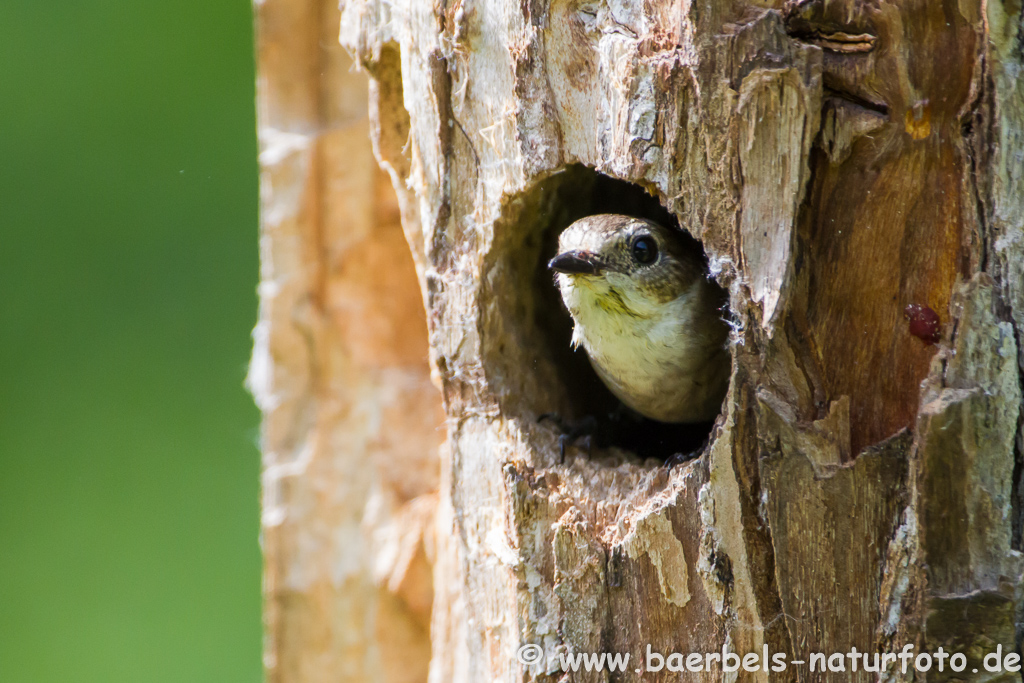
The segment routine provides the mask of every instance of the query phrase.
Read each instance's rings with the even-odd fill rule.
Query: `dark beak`
[[[604,269],[604,265],[594,253],[581,250],[572,250],[558,255],[549,261],[548,268],[553,271],[568,274],[598,275]]]

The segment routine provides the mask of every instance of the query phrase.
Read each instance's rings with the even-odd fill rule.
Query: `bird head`
[[[607,314],[628,316],[632,318],[648,318],[658,315],[665,304],[678,298],[699,278],[703,278],[703,264],[678,232],[648,220],[615,214],[599,214],[578,220],[563,231],[559,239],[558,253],[547,265],[554,272],[563,299],[577,323],[585,323],[588,316]]]

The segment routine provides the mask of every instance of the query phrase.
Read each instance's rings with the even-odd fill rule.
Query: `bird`
[[[716,419],[728,387],[731,365],[728,343],[729,328],[723,317],[726,293],[709,279],[700,249],[687,243],[681,232],[646,219],[616,214],[596,214],[577,220],[560,233],[557,254],[547,263],[573,322],[572,348],[583,346],[598,377],[624,405],[644,417],[663,423],[699,423]]]

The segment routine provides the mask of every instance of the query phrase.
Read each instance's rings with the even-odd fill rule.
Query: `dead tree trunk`
[[[1024,297],[1024,32],[1021,5],[1009,0],[726,2],[575,0],[424,3],[344,0],[340,37],[369,75],[374,151],[393,182],[426,307],[431,365],[442,391],[447,433],[434,525],[430,680],[436,683],[535,680],[1019,680],[1019,673],[986,670],[986,654],[1018,652],[1021,639],[1021,494]],[[715,277],[731,295],[733,371],[729,394],[701,457],[672,467],[641,438],[559,460],[557,427],[538,417],[551,412],[570,419],[607,410],[612,402],[583,358],[569,350],[570,324],[544,267],[560,230],[581,216],[608,211],[662,218],[700,239]],[[902,673],[898,661],[872,673],[847,653],[897,653],[911,644],[914,653],[961,653],[963,668]],[[630,653],[624,672],[565,672],[564,654]],[[333,519],[314,511],[268,549],[268,576],[281,561],[301,562],[279,545]],[[760,659],[729,674],[721,661],[695,673],[688,653],[722,653],[723,649]],[[325,228],[313,246],[327,260],[348,237]],[[326,175],[350,170],[350,155],[323,155],[317,168]],[[267,224],[279,189],[270,184],[263,230],[272,245],[280,239]],[[272,650],[304,633],[271,628]],[[273,584],[267,597],[271,616],[288,610]],[[371,465],[334,454],[355,476]],[[348,354],[355,338],[321,339]],[[297,362],[287,350],[270,362],[267,367]],[[782,653],[786,670],[759,658]],[[680,448],[694,433],[670,432]],[[325,384],[325,397],[348,391]],[[323,444],[344,453],[348,443]]]

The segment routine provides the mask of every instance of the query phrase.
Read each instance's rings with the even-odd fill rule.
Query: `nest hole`
[[[616,213],[649,219],[677,230],[702,254],[701,244],[680,227],[678,219],[642,186],[607,176],[576,164],[543,179],[506,206],[505,214],[496,227],[484,293],[490,304],[485,307],[484,336],[485,364],[492,387],[498,388],[498,402],[505,416],[518,418],[528,434],[553,429],[563,433],[588,421],[599,425],[589,444],[590,457],[599,462],[609,459],[609,446],[653,464],[677,461],[696,455],[707,442],[714,423],[668,424],[637,416],[623,406],[596,375],[583,348],[571,349],[573,322],[562,301],[546,263],[556,254],[559,233],[582,217],[602,213]],[[574,444],[587,452],[586,436]],[[557,446],[550,455],[556,463],[560,457]]]

